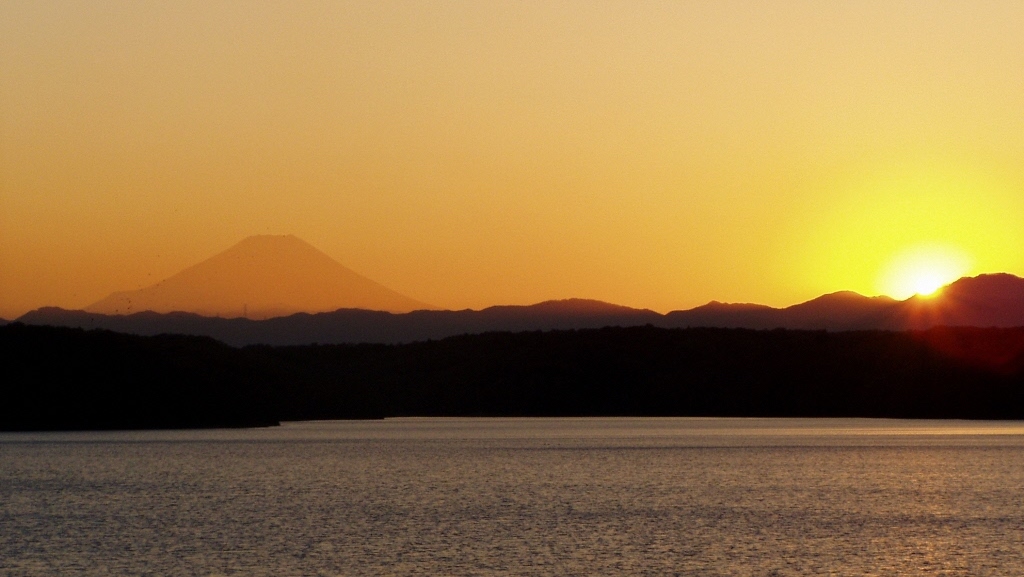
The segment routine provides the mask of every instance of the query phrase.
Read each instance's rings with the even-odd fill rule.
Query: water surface
[[[13,576],[60,575],[780,575],[1024,575],[1024,423],[933,421],[780,419],[644,419],[408,419],[287,424],[279,428],[247,430],[0,434],[0,574]]]

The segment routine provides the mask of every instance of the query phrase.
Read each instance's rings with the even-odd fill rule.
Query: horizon
[[[870,299],[880,298],[892,300],[896,302],[905,302],[915,298],[931,299],[941,297],[943,289],[960,280],[999,275],[1007,275],[1024,278],[1004,271],[993,271],[968,274],[946,281],[930,290],[900,297],[884,294],[866,294],[850,289],[840,289],[815,295],[805,300],[775,305],[749,300],[726,301],[713,298],[707,301],[689,306],[664,309],[657,309],[581,296],[558,297],[529,302],[495,303],[474,307],[452,308],[436,306],[427,302],[425,307],[411,310],[420,310],[460,311],[464,310],[479,311],[495,307],[528,307],[550,303],[574,301],[583,301],[623,307],[636,310],[648,310],[663,315],[671,312],[686,311],[712,304],[766,306],[776,309],[783,309],[833,295],[847,293]],[[16,314],[6,316],[0,313],[0,319],[13,321],[27,313],[42,309],[54,308],[72,311],[86,311],[98,303],[118,294],[153,288],[200,263],[195,263],[182,270],[152,284],[130,290],[116,290],[102,298],[79,307],[70,307],[53,304],[45,304],[26,310],[12,309]],[[205,316],[218,316],[222,313],[211,312],[198,314]],[[243,240],[259,236],[296,236],[289,234],[282,235],[253,235]],[[332,312],[324,311],[304,310],[299,312]],[[147,309],[134,312],[155,312]],[[365,308],[365,310],[381,310],[374,308]],[[341,307],[355,309],[365,307]],[[183,310],[178,312],[196,312]]]
[[[147,288],[255,234],[292,233],[344,266],[404,296],[451,311],[581,298],[665,313],[717,301],[786,307],[841,290],[902,300],[966,276],[1001,273],[1024,276],[1024,167],[1024,88],[1014,71],[1024,68],[1024,5],[1010,2],[822,5],[798,0],[762,5],[733,1],[710,3],[420,3],[313,3],[247,6],[101,2],[69,5],[48,0],[0,5],[0,290],[0,318],[11,319],[42,306],[82,309],[116,292]]]
[[[266,249],[272,248],[279,252],[282,245],[291,250],[308,251],[314,258],[327,257],[326,261],[319,264],[340,265],[335,261],[293,234],[281,235],[255,235],[244,238],[227,249],[151,285],[135,291],[117,291],[87,306],[71,309],[54,305],[45,305],[21,314],[49,309],[89,312],[110,315],[121,315],[139,312],[156,312],[162,314],[173,312],[186,312],[208,317],[245,318],[259,320],[291,315],[297,312],[308,313],[334,312],[340,310],[357,309],[398,313],[427,310],[448,311],[480,311],[491,308],[512,307],[534,307],[549,304],[576,302],[592,303],[641,311],[650,311],[663,316],[673,312],[686,312],[710,305],[767,306],[776,310],[781,310],[832,296],[847,294],[866,299],[885,299],[897,303],[907,303],[913,299],[942,300],[943,291],[958,282],[1002,275],[1020,279],[1015,275],[1003,272],[985,273],[959,277],[923,293],[917,293],[901,298],[884,295],[866,295],[850,290],[840,290],[821,294],[805,301],[776,306],[747,301],[736,302],[713,300],[690,307],[658,310],[584,297],[553,298],[529,303],[495,303],[478,308],[451,309],[415,301],[400,293],[393,296],[410,302],[402,310],[389,310],[384,307],[347,305],[338,307],[304,307],[300,305],[274,313],[253,309],[254,316],[246,312],[238,316],[233,303],[218,309],[200,310],[195,303],[195,287],[190,287],[193,296],[183,297],[193,303],[176,308],[164,306],[162,310],[155,308],[137,308],[133,310],[108,310],[112,305],[104,303],[162,287],[200,269],[207,278],[212,274],[226,275],[231,283],[267,290],[259,285],[267,281],[266,276],[257,280],[243,277],[252,272],[244,269],[211,270],[211,266],[222,268],[225,260],[256,259],[258,266],[249,269],[271,268],[278,270],[271,278],[290,277],[295,273],[321,273],[331,276],[332,270],[319,271],[285,270],[280,266],[293,266],[288,262],[283,262],[280,254],[267,253]],[[349,270],[342,264],[340,268],[360,278],[359,272]],[[306,261],[309,255],[290,254],[292,258],[299,257]],[[0,315],[0,319],[17,320],[22,314],[8,318]],[[264,251],[246,251],[257,245]],[[373,279],[361,279],[375,285]],[[213,295],[198,295],[207,299]],[[272,239],[278,241],[272,244],[267,241]],[[244,305],[247,312],[250,305]],[[380,287],[389,292],[388,287]]]

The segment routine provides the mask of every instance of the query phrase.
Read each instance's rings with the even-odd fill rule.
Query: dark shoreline
[[[874,331],[837,332],[788,330],[620,328],[467,335],[400,345],[333,345],[232,347],[206,337],[171,335],[144,337],[104,331],[12,324],[0,327],[3,378],[0,431],[36,431],[186,429],[273,426],[281,422],[326,419],[373,419],[408,416],[548,417],[597,416],[838,417],[1024,420],[1024,329],[943,328],[900,332]]]

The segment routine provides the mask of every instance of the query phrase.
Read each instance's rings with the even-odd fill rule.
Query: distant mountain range
[[[239,317],[262,319],[283,316],[299,312],[325,312],[345,308],[354,308],[398,312],[435,308],[389,289],[348,269],[307,243],[293,236],[260,235],[249,237],[228,249],[155,285],[135,291],[116,292],[84,309],[89,312],[110,315],[125,315],[145,311],[164,313],[184,311],[207,316]]]
[[[80,311],[41,307],[0,328],[0,362],[10,383],[0,404],[0,430],[100,429],[253,426],[288,420],[411,416],[670,415],[922,417],[933,418],[1021,418],[1024,371],[1024,279],[1006,273],[958,279],[932,296],[902,300],[838,292],[785,308],[717,302],[665,314],[584,299],[549,301],[529,306],[496,306],[480,310],[436,310],[355,273],[293,236],[257,236],[146,289],[114,294]],[[381,343],[395,346],[273,347],[230,348],[234,346]],[[86,332],[58,327],[108,330]]]
[[[124,316],[50,308],[37,309],[16,320],[26,324],[97,328],[142,335],[171,333],[209,336],[232,345],[264,344],[283,345],[318,343],[401,343],[437,339],[455,335],[502,331],[562,330],[651,325],[664,328],[708,327],[766,329],[780,328],[836,331],[924,329],[935,326],[1024,327],[1024,279],[1008,274],[991,274],[963,278],[945,287],[933,298],[916,296],[901,302],[887,297],[867,297],[851,292],[837,292],[783,309],[753,304],[731,304],[714,302],[692,309],[663,314],[590,300],[574,299],[545,302],[530,306],[496,306],[477,311],[418,310],[400,313],[348,308],[314,314],[302,313],[259,320],[244,318],[220,318],[185,312],[138,312]]]
[[[711,303],[691,310],[670,312],[665,316],[670,326],[772,329],[777,328],[841,331],[850,330],[896,330],[923,329],[938,326],[1013,327],[1024,326],[1024,279],[1009,274],[1001,273],[962,278],[941,289],[933,296],[915,296],[901,302],[887,297],[867,297],[848,291],[827,294],[807,302],[780,309],[757,305]]]

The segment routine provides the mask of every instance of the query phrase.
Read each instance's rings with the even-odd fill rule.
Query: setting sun
[[[923,245],[904,250],[893,256],[880,278],[880,287],[883,293],[898,299],[905,299],[914,295],[927,296],[933,295],[942,287],[968,273],[971,265],[971,258],[958,248],[945,245]]]

